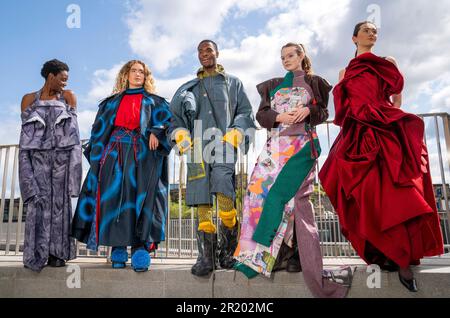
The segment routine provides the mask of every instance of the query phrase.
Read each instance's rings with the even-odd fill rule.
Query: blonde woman
[[[167,193],[168,189],[167,166],[167,157],[171,149],[165,138],[171,116],[167,102],[155,94],[154,80],[148,67],[142,61],[132,60],[125,64],[119,72],[112,95],[101,102],[91,133],[91,137],[84,153],[90,164],[90,169],[84,182],[77,206],[72,228],[74,237],[87,244],[88,248],[95,250],[101,245],[113,247],[111,259],[113,268],[124,268],[128,259],[127,247],[132,246],[131,266],[136,271],[146,271],[150,265],[149,251],[157,247],[158,243],[164,240],[164,227],[167,210]]]

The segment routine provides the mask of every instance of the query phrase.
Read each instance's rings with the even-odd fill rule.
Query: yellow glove
[[[227,142],[234,146],[236,148],[242,143],[243,139],[242,133],[237,129],[233,129],[229,131],[224,135],[223,140],[225,142]]]
[[[192,142],[189,131],[185,129],[180,129],[175,132],[175,141],[181,155],[182,154],[183,154],[187,151],[192,147]]]
[[[237,220],[236,217],[237,213],[236,209],[232,209],[231,211],[227,211],[227,212],[219,210],[219,216],[226,227],[232,229],[235,225]]]
[[[199,223],[198,230],[198,231],[202,231],[206,233],[216,233],[216,228],[214,224],[210,221],[207,221]]]

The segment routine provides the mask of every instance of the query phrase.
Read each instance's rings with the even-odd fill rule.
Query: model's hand
[[[294,123],[298,123],[303,121],[306,117],[310,115],[310,111],[308,107],[304,107],[303,103],[296,108],[296,109],[294,117]]]
[[[284,124],[290,125],[293,123],[294,123],[295,118],[294,116],[295,112],[284,112],[286,113],[282,113],[278,115],[277,114],[276,121],[281,123]]]
[[[182,155],[192,147],[192,142],[189,131],[185,129],[180,129],[175,132],[174,138],[178,149],[179,154]]]
[[[426,154],[428,154],[424,151],[422,151],[421,158],[421,169],[422,173],[426,174],[427,172],[428,174],[427,165],[428,163],[425,157]]]
[[[151,132],[149,139],[149,146],[150,150],[156,150],[158,148],[159,144],[159,142],[156,136],[152,133]]]

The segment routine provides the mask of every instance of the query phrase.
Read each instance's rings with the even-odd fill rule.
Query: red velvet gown
[[[360,256],[368,263],[381,265],[389,258],[403,268],[411,264],[419,264],[419,260],[425,256],[435,256],[443,253],[443,243],[429,169],[427,149],[424,143],[424,123],[420,118],[394,107],[388,98],[394,94],[399,94],[403,87],[403,77],[395,65],[390,62],[371,53],[365,53],[352,60],[347,67],[344,78],[334,89],[335,118],[334,123],[342,128],[331,149],[328,157],[319,174],[320,180],[338,215],[343,234],[350,242]],[[421,156],[428,162],[425,166],[422,162]]]

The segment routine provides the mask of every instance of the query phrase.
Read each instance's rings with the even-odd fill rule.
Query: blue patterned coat
[[[142,185],[147,191],[139,194],[141,198],[136,207],[136,212],[139,217],[136,226],[136,234],[143,242],[159,242],[165,239],[164,227],[167,214],[168,181],[167,166],[167,157],[171,149],[167,136],[168,129],[170,125],[171,114],[167,103],[164,98],[144,91],[142,100],[140,116],[140,134],[138,146],[137,183]],[[97,187],[100,165],[100,159],[114,129],[114,122],[119,105],[124,93],[112,96],[101,102],[92,128],[90,140],[83,152],[90,164],[90,169],[83,184],[72,225],[72,235],[80,241],[88,244],[88,248],[95,250],[98,248],[95,227]],[[151,151],[148,145],[151,132],[159,139],[159,145],[157,151]]]

